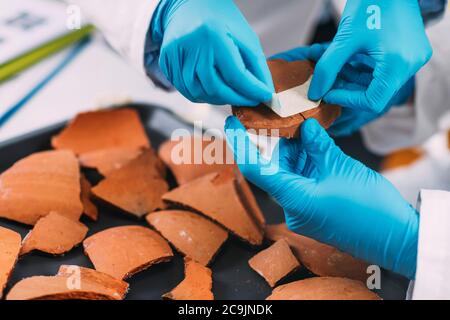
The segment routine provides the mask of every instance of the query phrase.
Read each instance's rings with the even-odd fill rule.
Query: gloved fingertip
[[[313,101],[317,101],[321,99],[323,95],[322,93],[322,89],[320,85],[320,83],[317,77],[318,76],[313,75],[313,76],[310,87],[308,93],[308,98]]]
[[[247,138],[247,130],[244,126],[239,120],[236,116],[230,116],[226,119],[225,126],[225,132],[226,136],[232,140],[236,139],[236,138],[240,139],[244,139]]]
[[[322,128],[316,119],[310,118],[312,119],[308,119],[302,124],[301,129],[301,135],[303,142],[308,143],[314,142],[316,138],[321,132]]]
[[[267,90],[264,94],[264,96],[262,96],[261,102],[266,102],[271,100],[273,95],[275,91],[273,87],[273,83],[271,89],[268,85]]]
[[[228,116],[225,122],[225,124],[224,126],[225,130],[230,130],[237,129],[237,121],[240,125],[239,119],[238,121],[237,117],[231,115],[229,116]]]

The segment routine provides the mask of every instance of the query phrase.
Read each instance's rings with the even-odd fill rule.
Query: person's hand
[[[411,98],[414,92],[415,78],[413,77],[394,95],[382,112],[364,111],[357,109],[349,108],[344,105],[340,116],[327,131],[334,136],[345,136],[350,135],[357,131],[366,124],[378,118],[390,110],[391,106],[398,106],[404,104],[407,100]],[[376,64],[375,60],[369,56],[363,54],[359,54],[352,57],[342,68],[339,72],[331,90],[362,91],[367,91],[373,79],[374,68]],[[301,60],[308,60],[316,62],[320,59],[329,46],[329,42],[324,44],[314,44],[311,46],[300,47],[274,55],[269,59],[282,59],[289,62]]]
[[[159,64],[162,71],[167,78],[185,97],[194,102],[204,102],[218,105],[227,104],[242,106],[253,106],[271,99],[274,89],[270,72],[258,38],[232,0],[213,1],[209,0],[162,0],[152,21],[152,37],[156,43],[158,38],[162,39]]]
[[[301,139],[281,139],[271,160],[267,161],[260,156],[256,146],[252,144],[243,126],[236,117],[228,117],[225,126],[228,144],[235,154],[236,161],[241,171],[248,180],[273,196],[284,209],[286,222],[289,228],[296,232],[336,247],[366,261],[377,264],[412,279],[415,274],[417,250],[419,217],[415,209],[406,202],[392,184],[379,174],[344,154],[315,119],[306,120],[301,128]]]
[[[430,58],[432,54],[432,49],[425,33],[424,26],[417,0],[386,1],[348,0],[336,36],[326,51],[318,61],[312,81],[309,93],[310,100],[318,100],[322,98],[326,102],[364,111],[378,113],[383,112],[393,97],[417,72]],[[332,89],[339,73],[347,62],[356,54],[361,53],[370,56],[375,62],[374,69],[370,83],[364,90],[350,90],[348,88]],[[379,12],[379,25],[373,23],[372,17],[376,16]]]

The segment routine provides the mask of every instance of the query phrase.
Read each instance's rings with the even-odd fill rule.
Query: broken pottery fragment
[[[173,300],[214,300],[214,296],[212,292],[212,273],[210,269],[200,264],[188,259],[185,259],[185,279],[171,291],[163,295],[163,298]]]
[[[174,210],[158,211],[147,215],[146,219],[154,228],[178,250],[187,257],[206,266],[209,264],[229,235],[224,229],[213,222],[197,214],[188,211]]]
[[[276,287],[267,299],[268,300],[381,300],[379,296],[373,292],[370,291],[362,282],[345,278],[331,277],[316,277],[289,283]]]
[[[93,235],[84,240],[83,244],[85,252],[94,265],[96,270],[106,273],[118,279],[125,279],[155,264],[170,260],[173,255],[172,251],[168,243],[157,233],[151,229],[140,226],[121,226],[104,230]]]
[[[35,153],[20,160],[0,175],[0,216],[12,220],[33,226],[41,218],[52,212],[57,212],[75,221],[79,220],[83,210],[83,206],[80,199],[80,175],[78,162],[72,151],[46,151]]]

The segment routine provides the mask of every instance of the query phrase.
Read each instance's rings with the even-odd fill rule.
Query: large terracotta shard
[[[362,282],[345,278],[333,277],[316,277],[290,283],[276,287],[267,299],[268,300],[381,300],[379,296],[367,289],[367,288]]]
[[[408,166],[412,164],[424,156],[424,152],[417,148],[407,148],[409,149],[404,149],[394,152],[386,157],[383,161],[381,165],[381,170],[384,171],[390,170],[403,167]]]
[[[56,149],[67,149],[71,150],[78,155],[93,151],[111,148],[121,147],[136,148],[146,148],[150,147],[150,143],[136,111],[129,108],[103,110],[78,114],[59,135],[52,137],[52,146]]]
[[[222,225],[240,238],[254,245],[261,245],[263,237],[263,231],[260,226],[258,219],[250,206],[244,201],[242,201],[242,196],[239,190],[240,187],[234,172],[230,170],[224,170],[218,173],[213,173],[197,179],[181,186],[163,195],[163,199],[169,203],[190,208],[201,213]]]
[[[288,243],[299,261],[309,270],[313,273],[319,276],[344,277],[365,282],[368,276],[367,271],[368,264],[336,249],[336,248],[326,245],[307,237],[295,233],[289,230],[285,224],[267,225],[265,236],[272,241],[276,241],[284,238]]]
[[[176,287],[170,292],[163,295],[163,298],[173,300],[214,300],[214,296],[212,292],[212,273],[210,269],[200,264],[188,259],[185,259],[185,279]]]
[[[119,169],[132,160],[138,157],[144,150],[139,148],[133,147],[115,147],[112,148],[97,150],[81,154],[79,157],[79,159],[81,166],[88,168],[96,169],[100,174],[106,177],[107,175],[116,170]]]
[[[208,141],[199,137],[187,136],[176,141],[172,140],[168,140],[159,147],[158,154],[161,159],[169,168],[175,177],[179,185],[186,183],[213,172],[218,172],[227,167],[235,167],[232,152],[228,149],[225,141],[221,139],[217,139],[213,141]]]
[[[198,137],[186,136],[180,141],[171,141],[169,140],[162,144],[158,151],[158,155],[162,160],[170,169],[174,175],[179,185],[182,185],[206,175],[215,172],[219,172],[223,170],[230,170],[235,172],[240,187],[239,191],[243,201],[245,201],[254,213],[256,218],[263,229],[265,222],[265,218],[257,203],[249,185],[236,166],[233,159],[233,154],[228,148],[225,141],[221,139],[220,140],[208,141]]]
[[[228,237],[228,233],[219,226],[207,219],[197,214],[187,211],[172,210],[170,211],[160,211],[149,214],[146,218],[148,222],[170,242],[173,246],[187,257],[195,261],[204,265],[208,265]]]
[[[108,229],[95,234],[84,240],[83,244],[85,252],[94,265],[96,270],[106,273],[118,279],[125,279],[155,264],[170,260],[173,255],[172,251],[168,243],[158,234],[154,231],[144,227],[138,226],[122,226]]]
[[[21,246],[21,236],[16,232],[6,228],[0,226],[0,299],[2,298],[3,292],[11,275],[17,261],[19,254]]]
[[[263,277],[272,288],[282,279],[300,267],[299,262],[293,254],[286,240],[284,239],[280,239],[268,248],[260,252],[250,259],[249,262],[250,267]]]
[[[50,213],[50,214],[40,219],[35,225],[28,235],[24,238],[20,254],[23,255],[29,253],[30,251],[37,250],[50,254],[55,255],[63,254],[69,251],[77,245],[81,243],[87,234],[88,228],[81,223],[70,219],[57,213]]]
[[[82,214],[83,208],[80,198],[80,177],[78,161],[72,152],[68,151],[46,151],[33,154],[17,162],[10,168],[0,175],[0,216],[12,220],[31,225],[34,225],[40,218],[45,216],[51,212],[57,212],[73,220],[78,220]]]
[[[124,299],[128,289],[128,283],[114,278],[106,274],[90,269],[84,267],[63,265],[56,276],[35,276],[21,280],[11,289],[7,296],[7,300],[120,300]]]
[[[169,187],[167,183],[163,177],[165,169],[163,164],[152,150],[147,150],[137,158],[131,161],[121,168],[111,173],[96,186],[92,189],[92,193],[97,197],[110,204],[136,216],[140,217],[159,208],[164,208],[165,206],[161,198],[163,194],[167,192]]]
[[[97,221],[98,217],[98,210],[96,206],[91,200],[91,191],[92,187],[90,183],[86,178],[84,175],[81,175],[80,183],[81,189],[81,195],[80,195],[83,206],[83,210],[84,214],[94,221]]]
[[[283,118],[278,115],[265,105],[261,104],[256,107],[233,107],[233,113],[247,129],[251,129],[256,130],[256,134],[263,135],[277,135],[288,138],[297,137],[299,134],[300,125],[307,119],[314,118],[325,128],[329,128],[332,124],[341,114],[341,108],[338,106],[326,104],[322,102],[318,107],[298,114]],[[312,76],[314,70],[314,64],[309,61],[299,61],[289,62],[282,60],[269,60],[268,64],[274,82],[276,94],[303,84]],[[278,132],[272,131],[277,128]]]

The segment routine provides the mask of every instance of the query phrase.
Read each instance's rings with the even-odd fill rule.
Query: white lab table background
[[[154,104],[170,108],[181,115],[190,118],[204,119],[209,123],[208,118],[213,116],[217,111],[192,104],[176,92],[166,92],[155,87],[145,75],[132,67],[112,50],[100,37],[96,36],[71,63],[58,74],[0,129],[0,141],[4,141],[9,139],[71,118],[76,114],[80,112],[132,101]],[[0,85],[0,113],[4,112],[28,92],[67,55],[69,48],[36,65],[16,77]]]
[[[0,142],[4,141],[71,118],[79,112],[105,107],[126,102],[147,103],[169,108],[188,121],[202,121],[204,126],[221,129],[225,118],[230,112],[229,107],[212,107],[208,105],[193,104],[176,92],[166,92],[154,86],[141,70],[136,70],[107,44],[100,35],[96,34],[90,44],[67,66],[57,75],[6,123],[0,129]],[[307,43],[310,34],[321,15],[323,7],[328,0],[311,1],[307,0],[280,0],[276,11],[272,10],[273,4],[272,0],[258,0],[257,11],[253,1],[237,0],[238,5],[262,40],[262,44],[267,55]],[[6,82],[0,83],[0,114],[2,114],[25,95],[61,61],[70,49],[67,49],[50,57]]]

